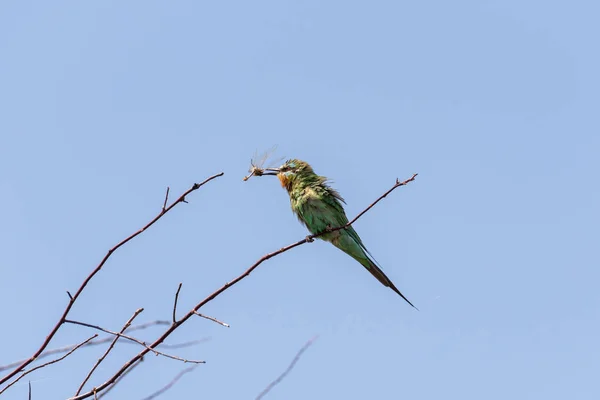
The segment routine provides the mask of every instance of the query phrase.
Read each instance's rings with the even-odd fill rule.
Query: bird
[[[356,260],[368,271],[385,286],[390,288],[404,299],[408,304],[417,309],[399,290],[380,268],[353,227],[349,226],[339,230],[331,230],[345,225],[349,222],[342,204],[347,204],[340,194],[328,184],[328,179],[315,173],[313,169],[307,162],[297,159],[290,159],[278,168],[266,168],[260,171],[259,175],[273,175],[278,177],[282,187],[286,190],[289,196],[292,210],[300,221],[313,235],[321,234],[318,238],[329,242]],[[306,239],[311,240],[310,236]]]

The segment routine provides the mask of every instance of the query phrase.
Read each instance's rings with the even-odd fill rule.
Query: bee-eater
[[[313,234],[318,234],[333,228],[344,226],[349,222],[342,205],[345,201],[338,192],[326,183],[327,178],[317,175],[309,164],[297,159],[290,159],[278,168],[265,168],[261,175],[276,175],[289,195],[292,209],[298,218],[308,229]],[[351,225],[343,229],[322,234],[318,238],[329,242],[352,257],[360,263],[376,278],[385,286],[389,287],[413,307],[416,308],[396,287],[393,283],[376,264],[370,253],[366,248],[359,236]]]

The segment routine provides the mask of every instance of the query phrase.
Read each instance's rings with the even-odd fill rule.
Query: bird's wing
[[[335,228],[343,226],[349,222],[342,204],[344,201],[340,194],[334,189],[326,185],[321,185],[305,191],[302,201],[298,201],[294,209],[299,219],[313,234],[323,232],[328,227]],[[344,230],[356,243],[363,251],[371,257],[372,261],[377,262],[365,246],[357,233],[351,225]]]
[[[337,227],[346,225],[349,221],[346,215],[342,205],[339,200],[344,201],[341,197],[338,192],[328,186],[326,189],[331,196],[324,196],[324,201],[331,209],[335,211],[336,218],[335,224],[331,224],[331,227]],[[365,253],[369,255],[372,261],[376,264],[378,263],[370,252],[366,247],[358,234],[352,226],[350,226],[345,229],[345,231],[360,247]]]
[[[325,187],[319,186],[307,188],[303,190],[302,194],[292,199],[292,207],[298,218],[313,234],[325,231],[328,226],[333,227],[343,226],[348,222],[338,197],[331,194]]]

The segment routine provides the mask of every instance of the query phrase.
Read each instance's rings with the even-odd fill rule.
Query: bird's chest
[[[300,191],[290,196],[291,207],[294,212],[302,223],[314,234],[323,232],[328,227],[336,227],[339,225],[332,210],[319,194],[312,190],[308,190]],[[325,240],[335,240],[340,234],[339,230],[319,237]]]
[[[290,193],[290,203],[292,208],[295,213],[300,214],[308,212],[317,212],[321,206],[322,201],[314,190],[311,190],[310,188],[306,188],[301,190],[297,190]]]

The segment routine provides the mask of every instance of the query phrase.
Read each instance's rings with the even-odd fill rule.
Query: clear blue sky
[[[74,308],[71,317],[118,330],[138,306],[146,310],[137,320],[169,319],[177,283],[183,282],[179,308],[183,312],[267,253],[307,235],[290,210],[287,196],[273,176],[242,182],[252,153],[278,145],[278,155],[308,160],[319,174],[328,176],[346,199],[350,218],[400,179],[419,173],[417,181],[396,191],[357,223],[355,227],[386,273],[422,311],[416,311],[366,273],[360,265],[327,243],[317,241],[272,259],[204,309],[205,313],[230,323],[231,329],[198,318],[181,327],[168,343],[210,337],[209,342],[173,353],[208,361],[161,398],[253,398],[288,365],[298,349],[315,334],[321,335],[285,380],[271,392],[270,399],[344,398],[467,399],[596,399],[600,397],[599,238],[600,107],[599,4],[591,1],[228,1],[105,1],[13,1],[0,4],[0,200],[3,210],[0,231],[1,364],[30,355],[39,346],[67,303],[66,290],[74,291],[110,247],[146,223],[160,209],[167,185],[174,195],[220,170],[226,174],[197,192],[154,227],[114,255]],[[55,367],[32,375],[34,399],[61,399],[71,395],[103,348],[84,349]],[[167,383],[185,364],[150,356],[108,398],[140,399]],[[123,344],[102,366],[91,383],[99,384],[139,348]],[[65,325],[50,347],[78,342],[94,332]],[[7,392],[5,399],[25,399],[26,381]],[[149,341],[157,330],[139,334]]]

